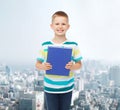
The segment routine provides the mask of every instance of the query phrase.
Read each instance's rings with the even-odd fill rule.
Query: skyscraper
[[[109,79],[113,81],[114,81],[114,85],[119,86],[120,86],[120,67],[118,66],[112,66],[109,70]]]

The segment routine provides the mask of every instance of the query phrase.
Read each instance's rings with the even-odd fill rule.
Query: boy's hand
[[[52,69],[52,65],[51,64],[47,62],[43,63],[38,61],[36,64],[36,68],[39,70],[48,70]]]
[[[43,68],[42,66],[43,70],[48,70],[52,69],[52,65],[50,63],[46,62],[42,64]]]
[[[65,67],[66,69],[70,69],[71,71],[73,64],[73,62],[68,62]]]

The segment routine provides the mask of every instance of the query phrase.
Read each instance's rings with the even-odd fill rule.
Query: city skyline
[[[119,78],[120,74],[120,66],[110,66],[110,68],[104,64],[101,65],[101,63],[97,61],[89,61],[85,63],[84,67],[80,73],[76,73],[75,76],[75,84],[72,96],[72,98],[70,110],[78,110],[78,108],[89,108],[89,110],[93,110],[100,109],[100,110],[105,109],[109,110],[114,108],[115,110],[119,110],[120,106],[120,99],[119,101],[120,95],[120,82]],[[1,76],[0,85],[0,99],[1,105],[0,103],[0,108],[15,110],[21,110],[25,109],[36,110],[35,108],[40,107],[46,108],[46,104],[44,100],[44,96],[43,89],[44,89],[43,84],[44,75],[43,72],[37,71],[33,69],[28,69],[24,70],[16,71],[10,73],[10,69],[8,66],[4,66],[6,67],[0,65],[0,78]],[[39,104],[42,106],[35,106]]]
[[[43,1],[32,1],[34,0],[29,1],[25,0],[26,1],[19,1],[13,0],[11,1],[7,0],[5,1],[0,1],[0,19],[1,17],[0,24],[0,59],[0,63],[13,64],[26,64],[35,63],[40,47],[41,42],[47,40],[51,40],[53,36],[53,32],[50,28],[51,18],[51,16],[55,11],[62,10],[68,13],[70,19],[70,23],[71,27],[67,33],[67,38],[71,40],[77,41],[80,47],[81,52],[84,59],[82,60],[88,59],[92,59],[112,61],[120,61],[120,52],[118,48],[120,47],[120,30],[119,32],[120,26],[120,15],[118,14],[120,9],[120,1],[114,0],[116,1],[109,0],[103,1],[105,0],[98,1],[100,0],[94,1],[95,0],[88,1],[90,0],[80,1],[78,0],[75,2],[71,0],[68,1],[60,0],[52,2],[47,0]]]

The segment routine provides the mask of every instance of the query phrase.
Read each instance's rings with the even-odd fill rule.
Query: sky
[[[51,40],[54,35],[50,27],[51,19],[52,14],[57,11],[61,10],[66,12],[69,16],[70,22],[70,28],[67,33],[67,38],[71,40],[76,41],[79,45],[83,59],[83,60],[90,59],[100,60],[115,61],[120,61],[120,48],[119,50],[120,44],[120,16],[119,12],[120,8],[120,0],[74,0],[76,1],[70,0],[58,0],[54,1],[46,0],[0,0],[0,63],[11,64],[34,64],[40,48],[41,43],[46,40]]]

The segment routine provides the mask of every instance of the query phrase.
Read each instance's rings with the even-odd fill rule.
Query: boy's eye
[[[55,25],[59,25],[59,23],[55,23]]]
[[[61,23],[55,23],[55,25],[60,25],[60,24]],[[61,25],[65,25],[67,24],[63,23]]]

